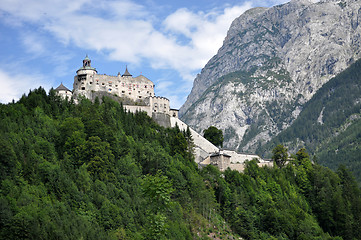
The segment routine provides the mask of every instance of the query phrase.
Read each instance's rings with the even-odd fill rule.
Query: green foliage
[[[306,151],[302,149],[293,157],[293,161],[282,168],[259,168],[255,161],[248,162],[244,173],[228,170],[222,173],[215,167],[210,165],[199,171],[193,160],[193,141],[189,129],[181,132],[179,128],[167,129],[158,126],[144,113],[131,114],[125,112],[121,105],[107,98],[94,102],[84,99],[78,104],[62,100],[51,91],[48,95],[40,88],[22,97],[19,102],[0,106],[0,239],[183,239],[194,239],[225,238],[238,239],[240,235],[245,239],[341,239],[360,239],[361,192],[349,170],[342,167],[336,173],[318,165],[312,164]]]
[[[223,147],[223,143],[224,139],[222,130],[219,129],[213,126],[210,126],[210,127],[206,129],[203,131],[204,135],[204,139],[205,138],[216,146]]]
[[[287,160],[288,160],[288,152],[287,148],[286,148],[282,145],[277,145],[272,151],[273,154],[272,159],[276,165],[280,168],[281,168],[285,165]]]

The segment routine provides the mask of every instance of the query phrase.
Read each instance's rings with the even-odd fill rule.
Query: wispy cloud
[[[0,86],[1,84],[0,93],[0,102],[5,103],[11,102],[13,100],[18,100],[22,95],[35,87],[42,85],[46,90],[50,89],[51,84],[50,82],[46,83],[47,82],[45,77],[40,75],[28,75],[14,73],[5,71],[4,69],[0,69]]]
[[[45,1],[29,0],[26,5],[20,0],[5,0],[0,7],[4,11],[11,14],[12,18],[25,22],[30,22],[51,33],[63,44],[74,44],[78,47],[99,51],[106,51],[111,59],[134,63],[138,63],[145,59],[152,62],[152,67],[174,69],[184,75],[203,67],[208,59],[213,56],[221,45],[231,21],[252,6],[249,3],[239,6],[228,7],[221,11],[217,10],[212,10],[208,12],[193,12],[185,8],[177,10],[165,18],[162,24],[163,29],[155,29],[152,19],[155,17],[143,6],[130,1],[105,1],[98,4],[94,1],[86,1],[82,0],[74,1],[67,0]],[[36,41],[36,36],[24,38],[24,44],[31,46],[30,50],[38,52],[43,50],[41,44]]]

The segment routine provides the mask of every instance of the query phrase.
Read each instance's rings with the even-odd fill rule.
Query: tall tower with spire
[[[93,83],[94,76],[97,74],[97,70],[95,68],[91,67],[91,61],[87,54],[86,56],[83,60],[83,66],[78,69],[76,73],[78,74],[74,77],[73,89],[75,98],[76,96],[80,94],[85,96],[89,98],[89,88],[89,84]]]

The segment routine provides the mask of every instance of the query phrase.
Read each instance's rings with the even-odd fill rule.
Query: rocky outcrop
[[[249,10],[233,21],[223,45],[218,52],[207,64],[196,78],[192,90],[185,103],[180,110],[181,118],[188,124],[200,132],[211,125],[221,128],[225,134],[225,145],[230,148],[246,151],[254,150],[284,129],[297,117],[302,107],[324,83],[339,73],[360,57],[361,41],[360,35],[361,1],[349,0],[340,1],[330,0],[320,1],[296,0],[288,3],[270,8],[256,8]]]

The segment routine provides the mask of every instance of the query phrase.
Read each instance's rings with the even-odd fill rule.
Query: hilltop
[[[336,173],[324,167],[312,163],[304,149],[300,150],[290,163],[282,168],[258,167],[256,161],[248,162],[243,174],[229,169],[221,173],[216,167],[209,165],[202,169],[198,169],[192,154],[192,140],[187,132],[174,128],[165,128],[158,125],[144,112],[132,113],[126,112],[120,104],[108,98],[97,99],[93,102],[84,98],[77,104],[71,101],[63,100],[52,90],[48,94],[40,87],[21,98],[18,102],[0,106],[0,182],[0,238],[15,239],[212,239],[270,239],[342,239],[360,238],[361,228],[361,192],[349,171],[340,167]]]

